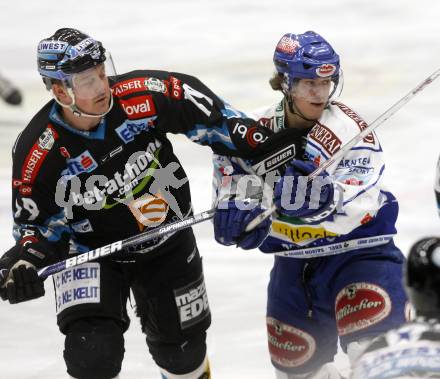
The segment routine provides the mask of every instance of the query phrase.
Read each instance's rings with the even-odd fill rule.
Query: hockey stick
[[[431,83],[440,76],[440,69],[438,69],[412,90],[383,113],[367,127],[349,141],[331,157],[310,174],[307,181],[309,182],[315,178],[326,169],[333,164],[338,161],[354,146],[358,143],[366,136],[387,120],[406,104],[415,96],[427,87]],[[273,213],[277,209],[275,205],[272,206],[253,219],[246,227],[245,232],[248,232],[252,230]]]
[[[143,243],[152,239],[163,236],[170,233],[179,231],[212,218],[217,208],[213,208],[185,219],[154,228],[138,235],[130,237],[124,240],[117,241],[110,244],[53,264],[38,270],[38,275],[44,279],[53,274],[68,268],[77,266],[120,251],[130,246]],[[261,175],[287,162],[295,153],[294,145],[288,145],[282,149],[266,157],[253,167]],[[0,272],[0,284],[2,281],[2,276]]]
[[[185,219],[154,228],[138,235],[130,237],[124,240],[117,241],[104,246],[45,267],[37,271],[39,277],[45,279],[50,275],[54,274],[68,268],[77,266],[120,251],[130,246],[143,243],[152,239],[163,236],[170,233],[179,231],[212,218],[215,214],[216,208],[211,209]],[[260,175],[274,169],[290,160],[295,153],[294,145],[288,145],[281,150],[269,155],[252,167]],[[8,275],[7,269],[0,272],[0,286]]]
[[[53,274],[68,268],[74,267],[112,254],[121,251],[127,247],[143,243],[152,239],[185,229],[191,226],[207,220],[213,217],[216,209],[210,209],[210,210],[191,216],[182,220],[167,224],[128,238],[123,240],[117,241],[99,248],[75,256],[48,266],[38,270],[38,276],[44,279]]]

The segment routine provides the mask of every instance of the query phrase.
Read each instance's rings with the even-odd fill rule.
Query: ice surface
[[[370,122],[440,66],[439,31],[440,2],[430,0],[385,2],[381,0],[288,1],[224,0],[102,1],[38,1],[14,0],[10,2],[2,1],[0,7],[0,38],[1,73],[15,82],[24,92],[24,105],[16,109],[0,103],[0,221],[0,250],[4,251],[12,244],[10,198],[10,150],[16,135],[48,98],[35,69],[35,55],[37,42],[62,26],[77,27],[100,39],[112,53],[119,73],[138,68],[166,69],[194,74],[238,108],[248,110],[276,101],[279,96],[269,88],[267,81],[273,70],[271,58],[275,44],[283,33],[314,30],[324,35],[341,55],[345,79],[345,87],[342,100],[356,109]],[[261,379],[274,378],[266,349],[265,326],[265,294],[272,258],[257,252],[245,252],[232,248],[224,248],[214,243],[210,223],[195,227],[204,260],[213,324],[209,332],[209,351],[214,379],[244,378]],[[438,154],[439,82],[431,85],[378,130],[386,155],[387,167],[386,181],[400,202],[397,243],[404,251],[419,237],[438,233],[439,224],[433,192],[434,169]],[[0,379],[64,378],[63,339],[56,328],[53,297],[49,279],[46,285],[47,297],[19,305],[0,304]],[[176,151],[190,177],[195,209],[199,212],[210,207],[210,189],[211,173],[209,149],[196,146],[181,137],[175,137]],[[126,354],[120,379],[159,378],[158,371],[148,354],[137,320],[133,319],[132,326],[126,334]],[[347,367],[343,356],[338,356],[339,367]]]

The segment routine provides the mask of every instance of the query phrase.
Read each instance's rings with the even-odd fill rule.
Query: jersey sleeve
[[[395,208],[397,203],[393,196],[387,191],[383,184],[383,179],[385,167],[382,150],[376,134],[373,133],[369,135],[370,141],[366,140],[362,141],[346,153],[341,160],[327,170],[332,175],[336,190],[339,196],[337,196],[338,202],[336,212],[333,217],[322,223],[326,230],[342,235],[347,234],[359,227],[372,221],[378,214],[381,209],[389,211]],[[394,219],[393,215],[389,214],[389,220]],[[387,205],[391,205],[391,207],[384,207]]]
[[[170,73],[166,81],[167,91],[154,98],[157,99],[158,117],[162,118],[162,122],[158,122],[158,127],[160,132],[180,133],[185,135],[192,141],[202,145],[208,145],[217,154],[233,156],[250,157],[257,153],[256,148],[268,138],[273,132],[259,125],[254,121],[222,100],[197,78],[184,74]]]
[[[368,225],[369,233],[378,235],[396,233],[394,225],[398,210],[397,202],[392,194],[384,187],[383,182],[385,167],[382,148],[376,133],[371,132],[344,154],[342,158],[327,168],[327,172],[332,176],[337,192],[337,208],[332,217],[322,222],[322,226],[331,232],[341,235],[346,235],[360,227]],[[309,133],[306,149],[306,157],[319,165],[331,157],[369,125],[354,111],[344,104],[334,101],[329,109]]]
[[[13,150],[12,209],[14,221],[13,234],[17,246],[22,248],[24,253],[28,254],[32,263],[39,267],[52,263],[63,258],[67,252],[70,236],[70,230],[63,208],[56,204],[56,188],[58,176],[56,174],[56,159],[51,158],[51,151],[54,146],[57,135],[55,130],[48,126],[36,139],[34,143],[27,143],[30,137],[27,133],[20,135]]]

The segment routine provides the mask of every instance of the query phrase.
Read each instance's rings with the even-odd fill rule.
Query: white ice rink
[[[76,27],[101,40],[112,53],[119,73],[138,68],[155,68],[194,74],[239,109],[250,110],[275,101],[280,97],[267,84],[273,70],[271,59],[274,47],[284,32],[317,31],[329,40],[342,58],[346,86],[341,98],[370,122],[440,66],[440,2],[435,0],[336,0],[332,1],[242,0],[145,0],[49,1],[1,0],[0,5],[0,73],[11,79],[24,91],[24,104],[17,109],[0,103],[0,251],[12,246],[10,198],[10,150],[16,136],[34,114],[49,98],[36,71],[36,48],[38,41],[63,26]],[[214,379],[271,379],[273,375],[266,348],[265,325],[265,294],[272,258],[256,251],[246,252],[214,244],[210,222],[195,227],[205,266],[205,274],[213,320],[209,333],[209,353]],[[405,252],[413,241],[425,235],[439,234],[439,226],[433,192],[434,170],[439,150],[440,80],[431,85],[378,130],[387,158],[386,182],[400,202],[397,243]],[[0,379],[64,379],[63,340],[57,329],[51,284],[49,279],[46,283],[47,296],[21,305],[0,304]],[[189,175],[196,213],[210,208],[210,151],[177,136],[175,145],[177,153]],[[126,334],[126,354],[120,379],[159,378],[159,373],[148,354],[137,319],[133,318],[131,328]],[[344,357],[338,357],[339,366],[345,367]]]

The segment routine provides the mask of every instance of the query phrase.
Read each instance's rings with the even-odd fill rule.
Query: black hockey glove
[[[21,246],[17,245],[4,254],[0,259],[0,281],[1,285],[0,290],[0,295],[3,300],[9,300],[10,303],[13,304],[33,299],[43,296],[45,292],[43,280],[38,277],[36,266],[20,257],[25,254],[20,254]]]
[[[3,300],[7,300],[12,304],[34,299],[43,296],[45,292],[43,279],[39,278],[37,274],[38,269],[55,262],[64,257],[60,256],[57,260],[57,252],[61,252],[65,250],[66,245],[64,240],[55,244],[47,242],[37,231],[28,231],[26,236],[19,242],[29,241],[24,243],[19,243],[6,252],[0,259],[0,296]],[[29,240],[29,235],[33,237]]]

